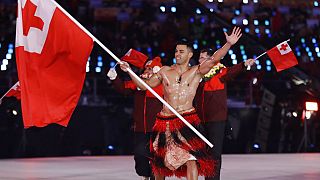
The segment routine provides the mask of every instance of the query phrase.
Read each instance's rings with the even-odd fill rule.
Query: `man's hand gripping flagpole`
[[[129,73],[132,75],[144,86],[167,107],[182,121],[195,133],[209,146],[212,148],[213,146],[213,144],[209,141],[198,131],[187,121],[173,108],[161,97],[150,87],[138,76],[129,68],[127,68],[128,73]],[[105,46],[94,36],[85,28],[75,19],[65,10],[56,2],[53,0],[51,0],[58,8],[76,24],[89,36],[103,49],[114,59],[119,63],[122,64],[121,60],[116,56]]]

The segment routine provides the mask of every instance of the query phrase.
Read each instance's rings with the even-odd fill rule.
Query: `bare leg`
[[[198,172],[197,165],[195,160],[190,160],[186,162],[187,168],[187,180],[198,180]]]
[[[155,180],[164,180],[164,176],[162,175],[155,175]]]

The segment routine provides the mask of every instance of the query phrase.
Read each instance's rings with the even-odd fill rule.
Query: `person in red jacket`
[[[162,103],[153,95],[149,91],[145,91],[138,89],[136,85],[131,81],[124,81],[117,77],[112,77],[113,81],[113,86],[118,92],[127,96],[132,94],[134,97],[134,109],[133,113],[134,127],[134,151],[135,169],[137,174],[143,179],[150,179],[152,176],[152,171],[150,165],[150,151],[149,146],[152,129],[156,118],[156,114],[161,111],[162,107]],[[140,59],[141,63],[134,64],[140,68],[144,67],[144,71],[140,78],[146,79],[151,77],[153,73],[159,71],[162,65],[160,57],[157,57],[152,60],[145,62]],[[152,89],[155,91],[161,96],[163,95],[162,88],[162,84]],[[129,58],[129,62],[132,61],[138,62],[139,57],[133,56],[132,52],[137,53],[132,51]]]
[[[217,164],[216,172],[214,177],[205,177],[206,180],[220,180],[221,157],[224,135],[227,116],[227,94],[226,83],[245,70],[247,66],[253,65],[255,61],[254,59],[248,59],[247,61],[243,62],[231,67],[226,67],[219,62],[213,66],[211,70],[205,75],[197,90],[195,101],[195,107],[202,122],[204,126],[207,137],[210,142],[213,142],[214,146],[211,151],[213,157]],[[199,59],[199,63],[201,63],[210,57],[214,56],[214,52],[211,48],[201,50]]]

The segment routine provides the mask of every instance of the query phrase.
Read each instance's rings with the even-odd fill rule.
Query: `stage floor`
[[[139,179],[134,170],[134,161],[132,156],[107,156],[91,157],[72,157],[50,158],[15,159],[10,159],[0,160],[0,180],[20,180],[24,179],[31,180],[90,180],[130,180]],[[223,155],[222,180],[305,180],[320,180],[320,154],[252,154],[248,155]],[[176,178],[165,178],[171,180]],[[202,176],[198,179],[204,179]]]

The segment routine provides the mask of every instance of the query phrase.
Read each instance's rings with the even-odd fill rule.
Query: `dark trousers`
[[[45,157],[60,156],[61,154],[61,150],[62,140],[65,128],[65,127],[61,126],[57,124],[51,124],[45,127],[31,127],[25,130],[26,138],[26,156],[29,157]]]
[[[146,134],[143,132],[135,132],[134,136],[134,153],[135,167],[136,173],[140,176],[150,177],[152,176],[152,172],[150,164],[150,140],[151,134],[152,133],[148,132]]]
[[[210,152],[213,158],[216,162],[216,175],[213,177],[206,177],[205,180],[220,180],[221,161],[221,157],[223,146],[223,141],[225,133],[225,129],[226,121],[219,121],[215,122],[207,122],[203,124],[204,126],[207,137],[210,142],[213,143],[214,147],[210,149]]]

